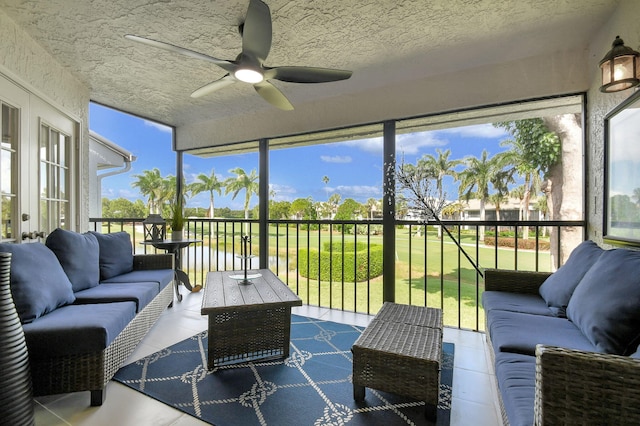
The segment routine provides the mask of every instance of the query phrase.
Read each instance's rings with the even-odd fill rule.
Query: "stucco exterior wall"
[[[79,141],[80,147],[78,151],[80,168],[78,177],[80,182],[88,182],[88,145],[89,141],[88,120],[89,88],[64,68],[50,55],[0,10],[0,73],[35,96],[43,100],[75,121],[79,123]],[[88,186],[80,184],[78,211],[78,223],[83,227],[87,226],[89,214],[89,207]]]
[[[626,45],[636,50],[640,50],[640,27],[637,23],[637,18],[640,14],[640,1],[634,0],[623,0],[610,20],[594,38],[590,46],[588,67],[592,72],[591,84],[587,96],[587,168],[586,173],[587,185],[588,237],[601,245],[606,246],[603,242],[604,162],[604,119],[606,114],[627,98],[633,94],[635,89],[628,90],[611,94],[606,94],[599,91],[601,80],[598,63],[610,48],[613,41],[618,34],[623,39]]]

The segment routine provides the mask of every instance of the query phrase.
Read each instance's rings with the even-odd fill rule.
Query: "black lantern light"
[[[627,89],[635,86],[640,83],[640,77],[639,73],[640,63],[640,53],[626,46],[621,38],[618,35],[612,44],[612,48],[599,63],[602,73],[602,85],[600,88],[600,92],[611,93]]]
[[[166,234],[166,221],[158,214],[151,214],[143,221],[144,233],[144,238],[145,242],[155,242],[164,241]]]

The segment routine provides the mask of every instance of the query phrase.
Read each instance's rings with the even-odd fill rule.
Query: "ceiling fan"
[[[293,106],[281,91],[268,81],[277,80],[295,83],[317,83],[330,82],[348,79],[353,75],[351,71],[323,68],[295,66],[271,67],[265,66],[264,62],[270,51],[272,38],[272,24],[270,10],[266,4],[260,0],[250,0],[245,20],[239,27],[242,38],[242,52],[233,60],[224,60],[171,44],[139,36],[129,34],[124,37],[130,40],[190,57],[208,61],[227,71],[226,75],[219,79],[203,86],[193,92],[190,97],[196,98],[200,97],[239,81],[252,84],[259,95],[272,105],[284,110],[293,110]]]

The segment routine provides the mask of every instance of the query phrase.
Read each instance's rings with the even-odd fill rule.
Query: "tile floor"
[[[36,415],[36,426],[63,425],[103,426],[162,426],[167,425],[184,426],[207,425],[200,421],[115,382],[110,382],[107,388],[106,402],[100,407],[89,407],[89,392],[58,395],[37,398]],[[453,392],[451,426],[465,425],[484,426],[500,425],[499,410],[496,403],[495,381],[488,368],[484,334],[449,328],[444,329],[444,341],[453,342],[456,346],[454,365]],[[206,318],[200,315],[202,292],[185,294],[182,302],[167,310],[134,352],[129,362],[171,345],[207,328]],[[338,311],[306,305],[294,308],[293,313],[311,317],[363,326],[367,325],[372,317],[367,315]]]

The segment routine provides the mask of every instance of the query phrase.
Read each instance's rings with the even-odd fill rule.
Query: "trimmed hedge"
[[[360,282],[383,275],[383,253],[382,246],[378,244],[370,244],[369,249],[369,257],[367,257],[367,243],[358,243],[357,247],[352,243],[344,243],[344,259],[342,252],[343,248],[340,242],[331,244],[327,242],[323,244],[323,249],[319,253],[317,249],[300,249],[298,255],[298,262],[299,274],[305,278],[316,279],[320,276],[320,281],[331,281]]]
[[[530,238],[526,240],[519,238],[518,241],[518,249],[527,249],[534,250],[536,247],[536,242],[535,238]],[[515,248],[515,238],[505,237],[498,237],[498,247],[504,247]],[[538,240],[538,245],[540,250],[550,250],[550,242],[548,241]],[[485,236],[484,243],[488,246],[495,246],[495,237],[491,237]]]

